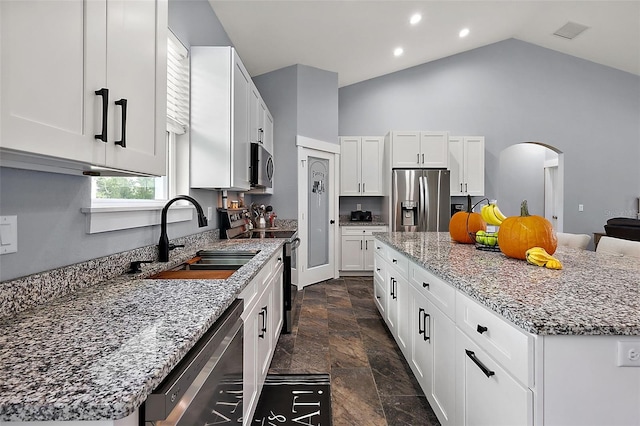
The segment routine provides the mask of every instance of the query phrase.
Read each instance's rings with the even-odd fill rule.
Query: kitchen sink
[[[237,251],[225,250],[200,250],[193,259],[151,277],[154,279],[205,279],[209,278],[214,279],[226,279],[248,262],[260,251],[258,250]]]

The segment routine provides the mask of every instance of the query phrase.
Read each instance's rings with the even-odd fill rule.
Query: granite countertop
[[[503,317],[530,333],[541,335],[640,335],[640,264],[637,259],[563,247],[559,247],[554,255],[563,263],[563,270],[553,270],[528,264],[527,261],[508,258],[500,252],[477,250],[473,245],[453,243],[448,233],[373,233],[376,238],[403,253],[409,258]]]
[[[283,239],[250,239],[252,240],[221,241],[205,248],[218,248],[260,251],[255,257],[226,280],[157,280],[137,278],[127,275],[88,287],[0,322],[0,421],[93,420],[120,419],[132,414],[236,298],[270,257],[282,248]],[[145,271],[145,277],[167,268],[171,264],[155,264]]]

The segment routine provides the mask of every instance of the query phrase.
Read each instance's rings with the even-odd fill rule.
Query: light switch
[[[14,253],[17,252],[17,216],[0,216],[0,254]]]
[[[360,204],[356,204],[356,209],[357,211],[361,211],[362,209],[362,205]]]
[[[584,206],[583,204],[579,204],[578,206],[578,210],[579,212],[583,212],[584,210]]]

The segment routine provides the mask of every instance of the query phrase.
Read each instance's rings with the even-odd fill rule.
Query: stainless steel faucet
[[[161,262],[168,262],[169,258],[169,251],[174,249],[178,246],[169,243],[169,240],[167,234],[167,212],[170,205],[179,200],[185,200],[191,202],[196,208],[198,216],[198,227],[204,227],[208,224],[207,219],[200,204],[192,197],[185,195],[179,195],[168,201],[164,207],[161,214],[161,233],[158,246],[159,252],[158,260]]]

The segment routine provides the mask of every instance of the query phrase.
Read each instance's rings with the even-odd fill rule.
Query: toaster
[[[357,210],[359,211],[352,211],[351,214],[351,221],[372,221],[372,216],[371,211],[363,211]]]

